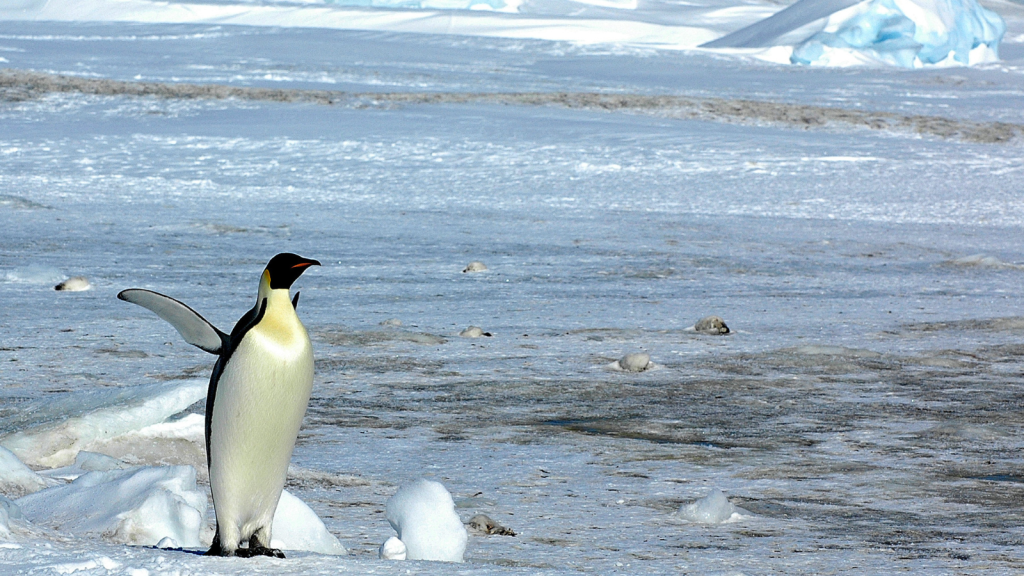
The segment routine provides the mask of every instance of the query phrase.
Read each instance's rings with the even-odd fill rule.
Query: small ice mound
[[[1001,268],[1024,269],[1024,266],[1005,262],[995,257],[982,254],[975,254],[953,260],[952,263],[954,266],[987,268]]]
[[[64,274],[56,268],[35,264],[27,266],[13,269],[6,272],[5,277],[6,281],[14,283],[35,284],[47,284],[52,285],[64,279]]]
[[[695,331],[702,334],[717,335],[729,334],[730,330],[722,318],[712,315],[701,319],[692,327]]]
[[[380,559],[395,560],[407,560],[407,549],[404,543],[399,538],[392,536],[387,539],[379,548],[378,553]]]
[[[728,522],[734,522],[740,520],[745,511],[731,504],[722,491],[715,487],[708,495],[692,503],[681,506],[677,513],[682,518],[691,522],[707,524],[720,524]]]
[[[33,412],[40,420],[36,423],[29,423],[18,432],[0,438],[0,444],[11,451],[27,464],[33,466],[57,467],[71,464],[80,450],[96,449],[116,438],[164,421],[205,397],[208,385],[205,380],[196,379],[169,386],[165,383],[105,391],[101,394],[75,394],[62,401],[49,402]],[[67,418],[68,413],[77,415]]]
[[[31,522],[78,535],[92,533],[123,544],[153,546],[168,536],[185,548],[198,548],[203,546],[200,536],[207,507],[207,495],[196,487],[196,471],[190,466],[142,467],[132,469],[88,472],[69,484],[48,488],[17,500],[26,518]]]
[[[469,326],[460,332],[458,336],[465,338],[469,338],[492,337],[492,334],[489,332],[484,332],[480,327],[474,326]]]
[[[516,533],[512,530],[503,526],[488,516],[483,514],[478,514],[467,520],[466,525],[471,532],[478,535],[495,535],[516,536]]]
[[[84,291],[91,289],[91,285],[85,277],[81,276],[77,276],[61,282],[53,287],[57,291],[69,291],[73,292]]]
[[[379,323],[379,325],[387,327],[399,327],[403,325],[402,321],[396,318],[390,318]]]
[[[176,549],[181,547],[178,544],[173,538],[169,537],[163,537],[156,545],[156,547],[162,549]]]
[[[488,269],[486,265],[479,261],[472,261],[463,269],[462,273],[474,272],[478,272],[485,271]]]
[[[306,504],[284,489],[276,509],[271,531],[272,535],[271,546],[282,550],[305,551],[329,555],[345,555],[347,551],[334,535],[329,532],[323,522]]]
[[[386,502],[386,518],[407,548],[407,559],[462,562],[468,538],[467,532],[455,510],[455,506],[451,496],[442,484],[424,479],[420,479],[413,483],[402,487]]]
[[[0,446],[0,494],[14,498],[18,498],[41,490],[57,483],[38,474],[23,463],[12,452]]]
[[[649,354],[640,352],[627,354],[617,361],[612,364],[612,368],[623,371],[635,373],[642,372],[652,367],[652,365]]]
[[[128,464],[116,458],[100,453],[82,450],[78,453],[73,464],[64,467],[40,471],[45,477],[72,481],[89,472],[117,470],[131,468]]]

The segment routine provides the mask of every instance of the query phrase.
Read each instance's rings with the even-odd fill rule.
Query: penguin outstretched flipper
[[[186,342],[212,354],[220,354],[229,340],[228,335],[218,329],[196,312],[183,303],[168,296],[144,289],[127,289],[116,295],[119,299],[139,305],[150,310],[169,323],[179,332]]]

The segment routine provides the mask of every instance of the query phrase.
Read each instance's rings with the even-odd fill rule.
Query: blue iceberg
[[[999,15],[980,6],[975,0],[800,0],[792,5],[763,20],[703,45],[707,48],[756,48],[780,45],[795,46],[789,61],[799,64],[843,65],[878,62],[911,68],[925,65],[974,64],[998,59],[998,46],[1005,32],[1005,24]]]
[[[998,59],[998,47],[1006,28],[1002,19],[995,13],[980,6],[976,0],[869,0],[832,14],[822,30],[796,46],[791,57],[791,63],[814,64],[840,53],[860,52],[864,56],[898,66],[912,68],[930,64],[958,64],[969,65]]]

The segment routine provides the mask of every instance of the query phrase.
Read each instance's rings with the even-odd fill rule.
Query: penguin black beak
[[[321,266],[320,262],[316,260],[311,259],[296,264],[291,267],[292,269],[301,268],[307,267],[312,265]]]

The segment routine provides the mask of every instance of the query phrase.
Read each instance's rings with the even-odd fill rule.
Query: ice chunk
[[[477,514],[471,518],[466,522],[466,526],[473,532],[478,535],[496,535],[517,536],[513,530],[503,526],[488,516],[483,514]]]
[[[79,535],[89,533],[100,535],[120,543],[152,546],[169,537],[185,547],[201,547],[200,531],[203,527],[207,501],[206,494],[196,488],[196,471],[191,466],[141,467],[131,469],[87,472],[69,484],[49,488],[16,500],[28,521]]]
[[[795,47],[790,62],[804,64],[840,64],[854,62],[863,57],[898,66],[911,68],[937,64],[948,65],[953,64],[970,65],[998,59],[998,46],[1007,28],[999,15],[980,6],[976,0],[868,0],[830,15],[823,29]]]
[[[105,442],[123,435],[162,422],[206,396],[208,382],[196,379],[169,386],[165,383],[149,386],[139,386],[102,394],[78,394],[70,396],[65,402],[51,402],[47,405],[38,407],[32,417],[38,418],[20,431],[0,438],[0,445],[8,449],[29,465],[54,467],[71,464],[80,450],[99,447]],[[67,413],[79,414],[68,419]]]
[[[650,355],[646,353],[639,352],[627,354],[622,358],[612,365],[620,370],[630,372],[641,372],[646,370],[651,367]]]
[[[104,454],[87,451],[81,451],[77,455],[74,463],[69,466],[41,471],[40,474],[46,477],[72,481],[89,472],[96,471],[106,471],[130,468],[128,464],[116,458]]]
[[[682,506],[677,513],[687,521],[709,524],[718,524],[740,520],[743,510],[731,504],[722,491],[715,487],[708,495],[692,503]]]
[[[392,536],[387,539],[379,548],[378,553],[380,559],[399,560],[405,560],[407,557],[407,549],[404,543],[399,538]]]
[[[716,335],[729,334],[730,330],[721,317],[711,315],[703,318],[696,322],[693,328],[696,332],[707,334]]]
[[[58,291],[85,291],[90,289],[91,285],[86,277],[79,276],[75,276],[58,284],[53,288]]]
[[[424,479],[420,479],[399,489],[386,503],[386,516],[389,522],[407,548],[407,558],[411,560],[429,560],[462,562],[468,538],[467,532],[456,512],[452,497],[442,484]]]
[[[330,555],[344,555],[348,551],[327,529],[319,517],[301,500],[285,490],[282,493],[276,510],[272,527],[272,547],[287,550],[307,551]]]
[[[7,449],[0,447],[0,494],[16,498],[39,491],[55,483],[40,475],[29,468]]]
[[[480,328],[476,326],[470,326],[460,332],[458,336],[465,338],[491,337],[493,335],[489,332],[485,332]]]

